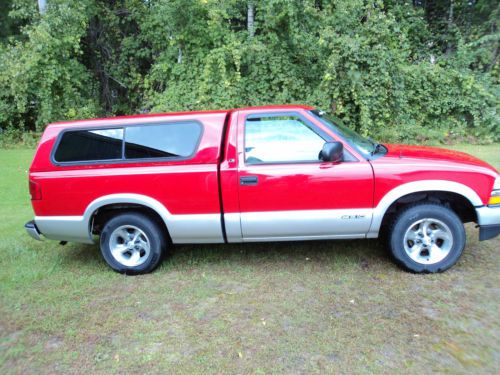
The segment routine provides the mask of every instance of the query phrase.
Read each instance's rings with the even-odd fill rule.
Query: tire
[[[156,222],[145,215],[140,213],[127,213],[120,214],[110,219],[103,228],[100,238],[100,246],[101,252],[105,260],[110,267],[117,272],[129,275],[145,274],[154,270],[160,263],[162,259],[166,245],[166,240],[161,228]]]
[[[433,273],[442,272],[453,266],[459,259],[465,246],[466,236],[464,227],[458,216],[451,210],[443,205],[432,203],[422,203],[407,207],[395,217],[389,230],[389,246],[392,254],[398,264],[408,271],[416,273]]]

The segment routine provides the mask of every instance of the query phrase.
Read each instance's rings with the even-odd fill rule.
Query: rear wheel
[[[389,243],[392,254],[398,263],[408,270],[417,273],[432,273],[445,271],[456,263],[462,254],[465,244],[465,231],[462,223],[458,216],[451,210],[444,206],[432,203],[425,203],[411,206],[401,212],[394,220],[389,233]]]
[[[102,231],[100,239],[100,246],[103,257],[111,268],[117,272],[129,274],[141,274],[150,272],[156,268],[161,261],[165,246],[165,238],[158,224],[145,215],[138,213],[126,213],[114,217],[107,222]]]

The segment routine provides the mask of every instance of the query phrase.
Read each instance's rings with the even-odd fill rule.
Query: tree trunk
[[[454,0],[450,0],[450,1],[447,26],[448,32],[448,41],[447,45],[446,54],[448,56],[451,54],[453,46],[452,45],[452,41],[450,40],[451,36],[451,30],[453,26],[453,22],[454,14],[453,15],[454,9]]]
[[[182,63],[183,57],[182,47],[180,45],[178,49],[177,63],[180,64]]]
[[[492,54],[492,59],[487,69],[487,71],[490,71],[496,66],[498,58],[498,52],[499,42],[495,42],[495,47]]]
[[[487,71],[491,71],[496,65],[497,64],[500,42],[496,41],[494,41],[494,49],[492,53],[492,59],[487,69]],[[496,22],[493,22],[491,26],[491,35],[495,35],[497,31],[497,29]]]
[[[247,27],[248,33],[251,38],[253,37],[255,33],[254,26],[254,18],[255,6],[253,1],[248,1],[247,6]]]
[[[42,14],[44,14],[46,10],[46,0],[38,0],[39,13]]]

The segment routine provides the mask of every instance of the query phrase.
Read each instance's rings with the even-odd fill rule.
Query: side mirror
[[[340,142],[333,141],[335,142],[326,142],[323,147],[319,154],[319,159],[328,162],[338,162],[342,161],[343,157],[343,144]]]

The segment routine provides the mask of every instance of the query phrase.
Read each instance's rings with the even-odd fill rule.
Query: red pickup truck
[[[122,273],[135,274],[150,272],[157,266],[172,244],[374,238],[386,232],[390,249],[396,261],[407,270],[420,273],[444,271],[456,263],[465,246],[464,222],[477,222],[480,240],[491,239],[500,233],[500,177],[492,166],[468,154],[430,147],[379,144],[352,131],[334,117],[308,106],[281,105],[214,111],[175,113],[121,117],[49,124],[44,132],[29,172],[29,184],[35,219],[24,226],[32,237],[93,244],[98,238],[103,257],[112,269]]]

